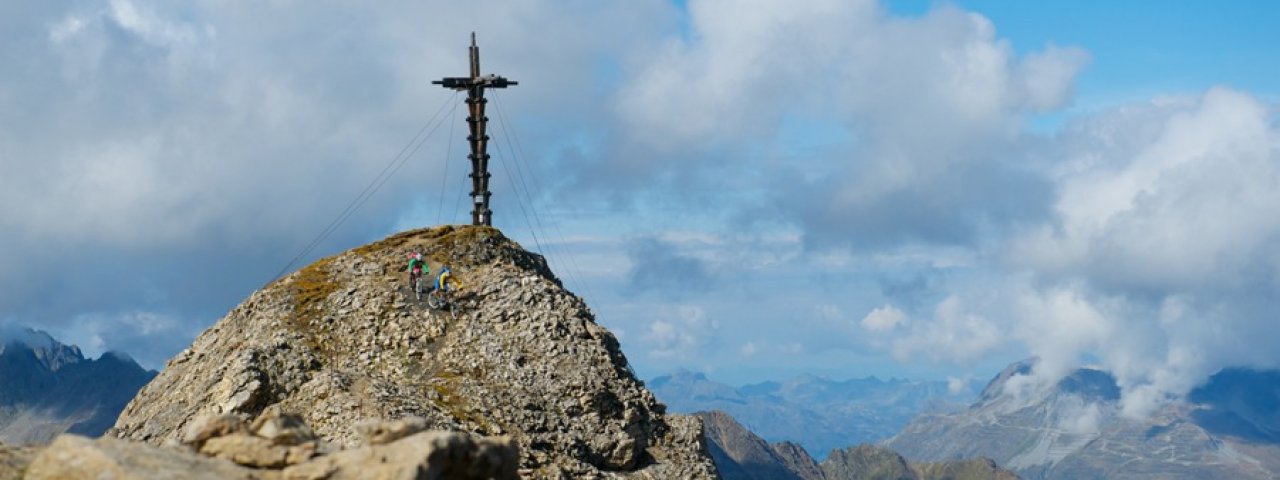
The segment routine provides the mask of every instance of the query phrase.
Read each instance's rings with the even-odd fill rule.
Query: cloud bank
[[[1277,368],[1280,362],[1269,333],[1279,326],[1276,292],[1280,291],[1280,137],[1274,106],[1244,92],[1217,88],[1196,96],[1162,98],[1115,108],[1070,123],[1050,145],[1056,160],[1047,176],[1057,186],[1052,215],[1001,243],[1004,280],[982,284],[983,291],[962,291],[940,304],[933,317],[897,342],[898,353],[928,352],[960,358],[995,348],[982,332],[992,329],[1010,333],[1041,359],[1036,375],[1046,382],[1055,380],[1088,359],[1115,374],[1123,390],[1125,413],[1139,418],[1182,396],[1220,369],[1231,366]],[[949,305],[958,298],[977,303],[964,310],[972,321],[959,321]]]
[[[632,2],[530,0],[463,6],[439,2],[380,5],[111,2],[0,4],[0,248],[0,321],[34,324],[89,348],[124,349],[154,368],[270,276],[326,226],[438,108],[458,101],[427,82],[463,71],[467,32],[479,30],[485,66],[522,83],[495,99],[492,117],[504,116],[521,134],[518,146],[495,142],[508,156],[518,149],[547,186],[533,201],[581,206],[586,213],[570,236],[592,239],[591,290],[601,290],[600,319],[649,354],[636,357],[654,368],[686,362],[752,369],[774,362],[815,369],[841,365],[943,365],[946,375],[971,375],[977,363],[1038,354],[1044,379],[1091,361],[1114,372],[1124,388],[1127,412],[1141,416],[1226,365],[1276,367],[1280,357],[1266,340],[1275,329],[1280,267],[1280,140],[1274,104],[1253,93],[1223,88],[1124,104],[1075,115],[1049,133],[1033,132],[1028,122],[1068,107],[1091,54],[1070,45],[1011,45],[982,14],[944,5],[919,15],[902,16],[873,0]],[[331,252],[371,240],[405,224],[435,223],[459,192],[439,185],[449,142],[432,142],[366,206],[316,252]],[[510,203],[499,220],[511,234],[523,228]],[[501,171],[495,172],[496,199],[514,199]],[[672,241],[680,229],[709,241]]]

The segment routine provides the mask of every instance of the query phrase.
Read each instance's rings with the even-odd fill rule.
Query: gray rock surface
[[[806,478],[791,469],[790,464],[804,464],[796,459],[784,460],[762,439],[738,423],[728,414],[718,411],[698,413],[703,420],[710,453],[721,475],[727,479],[772,480],[798,480]],[[808,463],[814,463],[806,452],[802,457],[808,459]]]
[[[36,453],[35,449],[28,447],[14,446],[6,445],[0,442],[0,480],[17,480],[23,478],[28,467]]]
[[[220,479],[303,480],[480,479],[508,480],[518,478],[518,449],[509,437],[479,438],[460,432],[422,431],[389,442],[336,450],[320,445],[318,440],[304,434],[310,428],[297,422],[298,416],[268,412],[248,429],[224,416],[203,419],[183,445],[160,446],[108,437],[94,439],[73,435],[62,435],[16,468],[0,472],[0,478],[24,478],[30,480],[123,479]],[[0,461],[6,460],[1,449]]]
[[[558,478],[618,475],[642,478],[715,478],[714,465],[706,452],[698,419],[664,414],[665,409],[635,378],[613,334],[597,324],[586,304],[563,288],[542,259],[487,227],[440,227],[407,232],[314,263],[255,292],[168,363],[164,369],[124,410],[110,434],[157,445],[182,438],[195,418],[230,414],[254,416],[269,409],[298,412],[320,440],[347,447],[361,443],[361,419],[419,417],[423,428],[510,436],[518,446],[524,476]],[[447,263],[463,285],[457,299],[457,319],[417,302],[407,287],[403,268],[409,253],[421,248],[434,272]]]
[[[808,453],[803,447],[798,444],[785,441],[771,444],[770,448],[774,454],[788,470],[803,479],[810,480],[824,479],[825,477],[821,467]]]

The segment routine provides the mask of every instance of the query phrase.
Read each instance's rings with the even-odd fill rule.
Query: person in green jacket
[[[422,253],[415,251],[410,257],[407,268],[408,274],[408,282],[411,289],[417,289],[417,281],[425,275],[430,273],[429,267],[423,257]]]

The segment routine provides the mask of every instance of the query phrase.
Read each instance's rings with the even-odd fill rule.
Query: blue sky
[[[4,4],[0,11],[0,242],[0,321],[42,328],[93,353],[120,348],[156,368],[288,263],[355,197],[438,110],[451,117],[358,212],[304,259],[310,261],[412,227],[464,219],[460,98],[428,82],[465,71],[467,33],[478,30],[485,69],[521,82],[494,96],[495,140],[495,224],[527,247],[543,250],[568,287],[585,297],[645,379],[683,367],[735,384],[796,375],[985,379],[1011,361],[1038,354],[1042,380],[1089,361],[1116,372],[1135,415],[1184,393],[1223,365],[1280,367],[1271,341],[1280,282],[1280,132],[1277,126],[1277,8],[1272,2],[878,2],[873,0],[624,2],[526,0],[471,7],[441,2],[359,5],[114,2]],[[519,165],[532,189],[514,188],[506,169]],[[523,208],[537,212],[541,222],[526,222]]]

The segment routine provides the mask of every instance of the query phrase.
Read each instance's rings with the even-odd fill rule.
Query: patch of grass
[[[291,301],[292,313],[288,319],[291,325],[302,334],[308,347],[327,358],[332,353],[325,350],[324,343],[318,340],[320,325],[325,309],[325,305],[329,296],[337,290],[339,285],[332,277],[328,268],[333,260],[333,256],[318,261],[302,269],[292,283],[286,286]]]
[[[437,396],[432,402],[440,409],[449,413],[453,418],[461,423],[476,425],[482,431],[490,431],[493,424],[487,419],[469,410],[467,400],[456,392],[460,376],[452,372],[441,372],[437,378],[444,381],[431,383],[430,387],[436,392]]]

